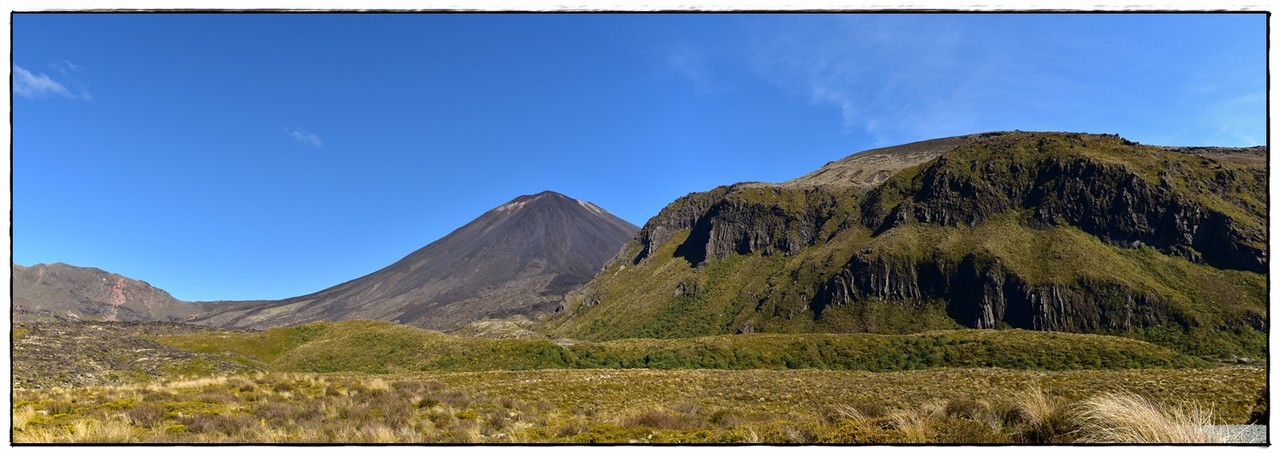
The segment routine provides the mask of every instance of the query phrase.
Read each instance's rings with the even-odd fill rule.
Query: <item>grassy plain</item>
[[[120,386],[15,391],[13,436],[16,443],[586,443],[1067,443],[1106,440],[1106,434],[1091,430],[1090,399],[1103,395],[1147,398],[1151,403],[1182,407],[1191,403],[1209,411],[1209,423],[1245,423],[1265,379],[1265,371],[1245,368],[1064,371],[985,369],[937,369],[883,373],[810,370],[693,370],[595,369],[393,374],[389,375],[272,373],[210,377]]]
[[[1266,371],[1256,366],[1218,366],[1127,338],[1020,331],[950,331],[911,335],[754,335],[665,340],[625,340],[562,346],[547,340],[495,340],[459,337],[382,322],[356,321],[314,324],[259,332],[194,332],[188,328],[99,323],[57,327],[86,334],[83,338],[56,337],[44,327],[20,327],[14,332],[15,363],[29,370],[58,364],[58,353],[73,354],[98,334],[135,341],[131,344],[99,344],[91,359],[122,359],[142,353],[151,360],[101,364],[99,375],[67,377],[100,383],[61,386],[14,386],[12,435],[15,443],[961,443],[1061,443],[1121,441],[1132,426],[1099,399],[1118,398],[1109,404],[1147,404],[1154,412],[1129,415],[1174,422],[1168,429],[1186,429],[1171,418],[1191,416],[1200,424],[1245,424],[1265,412]],[[237,361],[236,370],[173,369],[199,359],[211,367],[224,359]],[[732,359],[765,363],[760,367],[680,368]],[[143,334],[176,352],[157,358],[160,348],[142,342]],[[595,368],[611,359],[634,363],[630,368]],[[872,359],[893,360],[883,365],[859,365]]]

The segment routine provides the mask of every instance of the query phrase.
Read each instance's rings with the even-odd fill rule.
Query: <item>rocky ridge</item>
[[[28,267],[13,264],[11,277],[13,281],[11,314],[16,321],[57,320],[86,321],[165,321],[170,322],[187,321],[208,310],[209,304],[182,301],[146,282],[125,277],[99,269],[73,266],[61,263],[32,265]]]
[[[1266,327],[1265,301],[1267,172],[1256,165],[1259,149],[1145,147],[1112,135],[1016,132],[968,136],[932,161],[902,171],[869,190],[855,183],[808,185],[735,185],[682,197],[652,218],[594,281],[565,298],[552,334],[590,339],[707,332],[892,330],[903,325],[875,323],[900,310],[929,313],[927,326],[1009,327],[1082,332],[1109,332],[1153,338],[1148,332],[1179,332],[1184,342],[1209,332],[1234,331],[1253,341]],[[730,264],[755,268],[768,279],[749,279]],[[713,321],[689,322],[676,316],[682,312]],[[656,311],[633,302],[657,299]],[[616,311],[632,315],[635,324],[611,315]],[[1201,284],[1178,276],[1204,278]],[[606,329],[630,324],[631,330]],[[644,322],[646,313],[659,320]]]
[[[944,153],[966,143],[1001,136],[1008,132],[990,132],[921,141],[895,146],[866,150],[839,160],[828,163],[819,169],[800,177],[776,185],[784,187],[796,187],[826,185],[849,186],[865,190],[873,188],[904,169],[932,160]]]

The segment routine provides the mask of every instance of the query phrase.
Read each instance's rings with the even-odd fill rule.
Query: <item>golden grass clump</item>
[[[39,429],[23,433],[15,433],[13,443],[133,443],[138,441],[127,418],[121,417],[113,417],[103,421],[92,419],[77,421],[67,426],[49,429]]]
[[[12,412],[12,428],[15,430],[20,431],[39,415],[34,406],[30,405],[22,405],[24,406],[14,408]]]
[[[171,391],[185,389],[194,389],[212,386],[217,386],[224,385],[228,380],[228,376],[214,376],[212,377],[206,377],[186,378],[172,381],[164,382],[157,386],[163,390]]]
[[[1030,388],[1019,393],[1015,397],[1016,409],[1021,411],[1020,423],[1022,428],[1022,439],[1029,443],[1067,443],[1073,440],[1077,430],[1078,424],[1072,404],[1061,398],[1046,395],[1037,383]]]
[[[1133,394],[1105,394],[1084,401],[1080,415],[1083,424],[1081,442],[1100,443],[1228,443],[1231,437],[1229,433],[1217,432],[1212,429],[1212,413],[1195,405],[1183,407],[1158,404],[1141,396]]]
[[[890,415],[891,422],[893,423],[893,429],[899,432],[903,440],[902,443],[931,443],[936,432],[931,424],[926,412],[923,413],[915,411],[899,411]]]

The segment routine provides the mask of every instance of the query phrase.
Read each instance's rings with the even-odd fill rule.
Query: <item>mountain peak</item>
[[[514,199],[513,202],[540,199],[546,197],[559,197],[568,199],[572,199],[567,196],[554,191],[548,190],[543,191],[532,195],[522,195]]]
[[[313,321],[364,318],[389,320],[429,329],[452,330],[484,318],[505,318],[516,314],[530,316],[552,312],[566,292],[588,281],[614,253],[640,229],[594,205],[548,190],[536,194],[519,196],[491,210],[440,239],[369,275],[305,296],[232,309],[199,322],[219,326],[258,327],[282,326]]]
[[[522,195],[496,208],[495,211],[511,211],[521,209],[529,203],[545,199],[560,199],[572,201],[578,201],[565,195],[549,190],[545,190],[539,193],[530,195]]]

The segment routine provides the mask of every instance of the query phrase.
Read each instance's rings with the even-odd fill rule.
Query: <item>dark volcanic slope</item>
[[[454,330],[481,318],[550,313],[565,293],[589,281],[612,255],[635,234],[638,228],[592,204],[548,191],[533,195],[521,196],[492,210],[437,241],[372,274],[308,295],[264,304],[240,305],[200,319],[199,323],[217,326],[262,328],[321,321],[352,319],[388,320],[429,329]]]
[[[187,321],[202,312],[203,304],[180,301],[164,291],[144,282],[94,268],[80,267],[59,263],[29,266],[12,265],[13,298],[11,311],[14,319],[19,321],[52,319],[69,320],[141,321]]]

